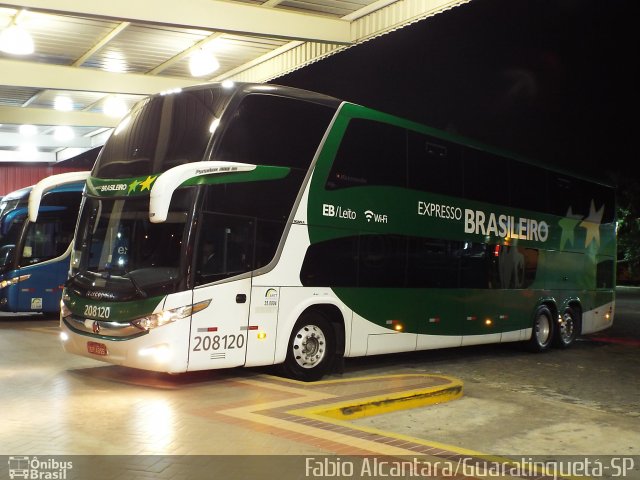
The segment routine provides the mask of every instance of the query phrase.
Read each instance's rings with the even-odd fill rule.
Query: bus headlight
[[[208,307],[212,300],[206,300],[192,305],[181,307],[152,314],[131,321],[132,325],[140,329],[145,331],[165,325],[190,316]]]
[[[65,318],[71,315],[72,314],[71,310],[67,307],[64,301],[65,300],[61,300],[60,305],[60,310],[61,318]]]
[[[8,287],[16,284],[22,281],[29,279],[31,275],[29,273],[28,275],[24,275],[6,280],[2,280],[0,283],[0,289]]]

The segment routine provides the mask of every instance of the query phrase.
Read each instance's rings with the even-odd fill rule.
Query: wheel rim
[[[539,315],[536,321],[535,328],[535,332],[537,343],[542,346],[545,346],[549,342],[551,330],[551,326],[549,318],[545,315]]]
[[[324,359],[326,351],[326,338],[323,331],[317,325],[306,325],[297,332],[293,339],[292,346],[294,358],[297,364],[303,368],[310,369],[316,367]]]
[[[563,343],[567,344],[571,342],[573,338],[575,329],[575,323],[573,317],[569,312],[565,312],[562,318],[562,322],[560,324],[560,333],[559,331],[560,338]]]

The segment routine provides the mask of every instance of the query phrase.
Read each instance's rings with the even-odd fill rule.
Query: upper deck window
[[[236,162],[260,165],[283,166],[307,170],[335,112],[335,108],[300,100],[273,95],[253,94],[245,97],[233,114],[228,127],[224,131],[221,142],[214,155],[213,160]]]
[[[139,105],[123,120],[107,142],[96,162],[92,176],[103,178],[123,178],[155,174],[181,164],[202,160],[207,146],[212,134],[210,128],[215,119],[219,117],[228,97],[223,95],[221,88],[214,87],[207,89],[187,90],[177,94],[153,97]]]

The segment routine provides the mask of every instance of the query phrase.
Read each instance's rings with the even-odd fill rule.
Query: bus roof
[[[253,93],[280,95],[321,104],[332,107],[337,108],[344,102],[343,100],[327,95],[307,90],[274,84],[236,83],[228,89],[235,94],[245,95]],[[222,84],[212,83],[206,83],[184,88],[183,91],[207,89]]]

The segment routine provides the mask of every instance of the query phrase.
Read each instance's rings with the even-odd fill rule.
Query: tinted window
[[[512,207],[541,212],[549,212],[549,207],[548,203],[549,197],[547,189],[548,181],[547,176],[548,172],[545,169],[535,166],[513,161],[511,164],[509,172],[510,178],[509,182],[510,190],[510,204]]]
[[[577,179],[557,174],[553,174],[549,187],[550,191],[551,203],[550,207],[551,213],[562,216],[566,216],[570,208],[573,214],[579,214],[586,215],[589,210],[591,193],[589,189],[590,186]]]
[[[292,170],[287,177],[283,179],[254,182],[221,184],[207,186],[203,206],[203,220],[200,226],[200,251],[207,243],[215,240],[208,237],[215,231],[225,227],[226,223],[233,221],[250,222],[255,231],[251,233],[252,248],[251,269],[259,268],[269,264],[274,257],[305,174],[302,170]],[[199,278],[198,282],[208,282],[224,278],[224,276]],[[248,246],[244,246],[242,250],[247,253]],[[216,244],[223,241],[216,239]],[[222,238],[222,233],[216,234]]]
[[[203,209],[207,211],[229,214],[255,217],[269,220],[284,221],[288,219],[290,213],[304,177],[304,172],[297,170],[293,170],[283,179],[234,183],[217,184],[207,186]]]
[[[395,126],[373,121],[361,119],[352,119],[349,124],[342,140],[334,161],[326,186],[328,190],[351,187],[379,185],[388,186],[406,186],[406,130]]]
[[[311,244],[306,253],[300,275],[301,283],[305,286],[355,286],[357,282],[357,269],[358,247],[357,237],[345,237]]]
[[[578,179],[556,174],[557,175],[553,175],[551,184],[552,212],[558,215],[565,216],[569,208],[572,207],[572,213],[586,216],[592,213],[591,209],[593,203],[593,210],[598,216],[601,209],[602,213],[601,223],[609,223],[614,221],[615,217],[615,200],[614,189]]]
[[[76,221],[76,216],[64,209],[55,213],[40,214],[37,222],[29,224],[28,230],[22,248],[22,255],[20,261],[20,266],[30,265],[58,257],[65,253],[72,240]]]
[[[502,289],[518,289],[530,287],[536,279],[539,253],[538,249],[426,238],[393,235],[365,235],[339,238],[312,244],[307,250],[301,272],[301,283],[306,286],[343,286],[378,287]],[[608,275],[606,261],[598,265],[602,270],[601,277]]]
[[[505,158],[472,148],[465,148],[463,151],[464,165],[464,195],[467,199],[491,203],[499,205],[506,205],[509,197],[509,191],[508,162]]]
[[[493,264],[492,251],[490,245],[482,243],[470,242],[463,242],[461,250],[459,251],[460,261],[460,287],[465,288],[499,288],[499,285],[490,281]]]
[[[202,227],[196,262],[196,284],[208,283],[253,270],[254,236],[255,223],[254,219],[206,212],[201,217]]]
[[[155,269],[156,279],[160,278],[159,269],[178,269],[181,261],[182,243],[186,220],[193,201],[192,189],[181,189],[174,192],[166,222],[154,223],[149,222],[148,198],[133,198],[125,200],[101,199],[87,197],[82,211],[75,243],[75,249],[81,257],[82,268],[100,274],[124,275],[140,270]],[[172,278],[176,275],[171,273]]]
[[[333,108],[303,101],[276,96],[255,94],[245,97],[231,119],[228,128],[224,131],[221,143],[214,155],[214,160],[228,161],[264,165],[285,166],[304,169],[308,168],[331,120],[335,111]]]
[[[462,196],[462,181],[463,177],[461,156],[459,146],[437,138],[410,131],[408,131],[408,157],[409,187],[423,191],[455,196]]]
[[[458,286],[458,269],[459,265],[458,250],[459,242],[426,238],[409,238],[408,247],[408,263],[407,286],[411,287],[434,288],[454,288]]]
[[[406,238],[395,235],[368,235],[360,237],[358,285],[365,287],[402,287],[405,283],[407,253],[406,248]]]
[[[177,165],[202,160],[211,135],[210,129],[213,121],[220,113],[224,99],[217,88],[201,90],[189,90],[173,95],[153,97],[134,109],[130,115],[124,119],[106,143],[97,160],[93,172],[94,176],[105,178],[122,178],[147,175],[164,171]]]

